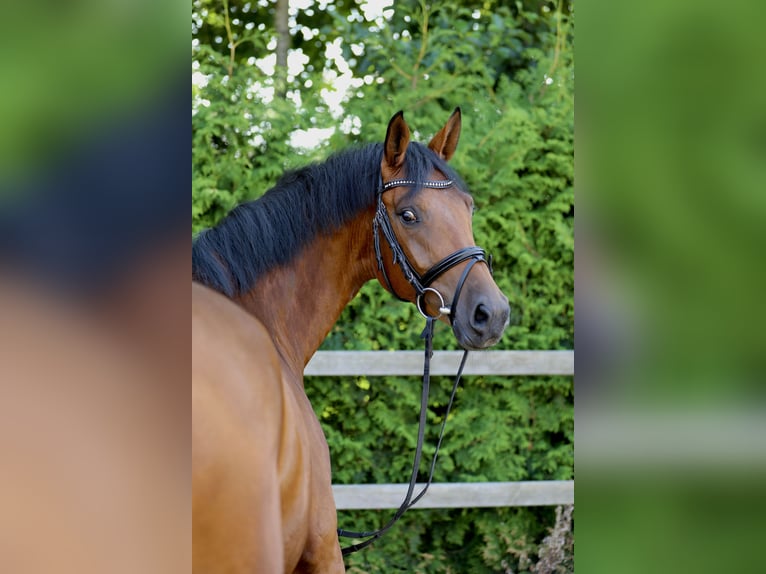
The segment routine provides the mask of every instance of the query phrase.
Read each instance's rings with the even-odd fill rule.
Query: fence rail
[[[419,509],[524,506],[565,505],[574,503],[574,481],[528,481],[524,482],[441,483],[433,483],[426,494],[413,508]],[[333,492],[337,508],[341,510],[348,509],[397,509],[406,495],[408,484],[333,485]],[[415,492],[419,492],[423,485],[418,485]]]
[[[431,484],[427,494],[412,508],[450,508],[560,505],[574,503],[574,481],[529,481],[525,482],[442,483]],[[421,375],[423,367],[423,351],[317,351],[303,372],[307,376],[396,376]],[[464,375],[495,375],[518,376],[553,375],[574,376],[574,351],[479,351],[470,353],[464,371]],[[407,491],[407,484],[356,484],[352,485],[332,485],[337,509],[398,509]],[[431,375],[455,375],[462,356],[461,351],[435,351],[431,363]]]
[[[423,370],[423,351],[318,351],[309,362],[304,372],[305,376],[351,376],[420,375]],[[574,351],[477,351],[469,353],[464,375],[510,375],[521,376],[544,375],[574,375]],[[463,353],[459,351],[435,351],[431,363],[431,374],[436,375],[455,375]]]

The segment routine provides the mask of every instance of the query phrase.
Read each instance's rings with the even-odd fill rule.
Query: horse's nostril
[[[490,317],[490,316],[486,307],[484,304],[479,304],[476,308],[474,314],[474,327],[480,327],[486,324]]]

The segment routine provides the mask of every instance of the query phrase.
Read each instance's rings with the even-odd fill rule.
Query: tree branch
[[[291,37],[289,31],[289,0],[277,0],[275,14],[275,26],[277,37],[275,74],[276,92],[277,96],[283,99],[286,97],[287,85],[288,54],[291,42]]]
[[[417,71],[425,55],[428,41],[428,26],[429,16],[428,5],[426,4],[426,0],[421,0],[420,3],[423,13],[423,17],[421,25],[421,44],[418,57],[413,67],[413,70],[411,82],[412,90],[416,89],[418,76]]]
[[[236,47],[237,45],[234,41],[229,16],[229,11],[228,0],[223,0],[224,10],[224,22],[227,35],[227,39],[230,52],[229,63],[227,67],[228,75],[231,78],[233,74],[233,69],[235,61]]]

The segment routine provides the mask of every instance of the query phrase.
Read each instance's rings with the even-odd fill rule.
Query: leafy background
[[[511,324],[496,349],[573,349],[574,165],[573,53],[574,5],[539,1],[400,2],[374,14],[369,3],[295,1],[287,12],[287,32],[276,32],[282,1],[196,0],[192,4],[193,231],[212,225],[237,203],[259,197],[288,168],[297,167],[350,145],[382,140],[389,117],[402,108],[418,140],[427,141],[458,104],[463,110],[463,133],[453,165],[469,185],[477,203],[474,225],[476,241],[495,256],[495,279],[511,301]],[[435,474],[435,482],[573,479],[573,380],[568,377],[467,377],[458,393]],[[538,557],[543,539],[555,525],[554,507],[410,511],[392,533],[347,560],[348,572],[457,572],[476,573],[570,571],[569,561],[546,568]],[[419,391],[418,378],[308,378],[305,386],[330,443],[334,483],[406,482],[415,441]],[[420,349],[421,321],[415,307],[395,301],[380,285],[369,283],[349,305],[321,348],[326,349]],[[449,378],[435,378],[427,443],[433,446],[451,386]],[[346,529],[370,529],[385,523],[391,511],[341,511],[338,522]],[[457,348],[449,329],[437,329],[435,348]],[[289,39],[288,66],[268,64]]]

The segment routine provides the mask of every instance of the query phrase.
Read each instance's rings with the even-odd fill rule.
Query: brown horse
[[[461,126],[459,108],[426,147],[410,140],[410,132],[401,111],[390,120],[385,142],[338,154],[324,162],[288,174],[258,201],[236,207],[217,227],[200,234],[193,246],[193,427],[193,570],[198,573],[344,573],[331,485],[330,457],[326,440],[303,388],[303,369],[346,306],[365,282],[376,278],[398,297],[416,303],[421,312],[450,323],[458,342],[467,349],[482,349],[498,341],[509,319],[508,301],[493,281],[482,250],[474,245],[471,226],[472,198],[447,162],[456,150]]]

